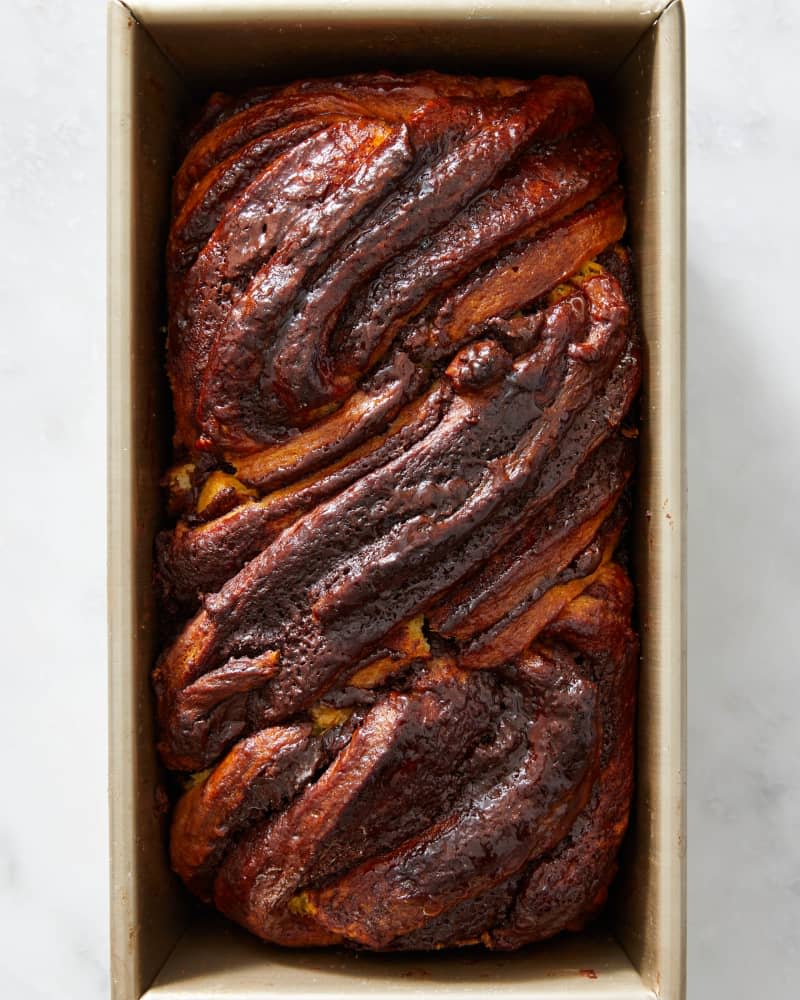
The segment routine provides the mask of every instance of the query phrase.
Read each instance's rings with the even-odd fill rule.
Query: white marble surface
[[[800,641],[800,538],[796,524],[800,497],[800,342],[797,317],[797,178],[800,150],[800,7],[791,1],[689,0],[689,469],[690,473],[689,1000],[745,1000],[796,996],[800,961]],[[4,672],[0,815],[0,994],[10,998],[100,998],[108,994],[104,569],[104,180],[105,18],[102,0],[6,0],[2,6],[0,177],[3,332],[0,341],[0,405],[4,468],[0,495]]]

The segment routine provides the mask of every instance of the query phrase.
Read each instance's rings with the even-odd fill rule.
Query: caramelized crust
[[[154,672],[162,759],[184,783],[172,821],[171,864],[191,890],[264,939],[292,946],[342,944],[385,951],[477,944],[506,950],[581,926],[602,906],[629,815],[637,644],[631,625],[633,590],[620,558],[637,437],[630,414],[640,382],[640,351],[632,302],[617,144],[595,116],[587,86],[577,78],[482,79],[423,72],[409,75],[363,74],[212,97],[189,133],[186,155],[175,178],[168,252],[169,370],[176,412],[175,465],[166,477],[175,524],[156,540],[156,574],[168,640]]]

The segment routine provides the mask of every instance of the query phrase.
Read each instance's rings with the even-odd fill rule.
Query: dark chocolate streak
[[[577,676],[568,663],[537,656],[521,662],[518,674],[522,687],[531,686],[535,704],[527,713],[534,716],[516,753],[506,753],[502,772],[479,771],[451,812],[417,836],[403,841],[397,848],[382,855],[379,844],[372,859],[309,895],[321,926],[368,946],[381,947],[424,924],[427,919],[505,880],[530,860],[557,845],[588,798],[597,755],[594,691],[591,684]]]
[[[169,368],[176,413],[176,466],[167,477],[178,522],[157,537],[155,579],[170,641],[154,670],[161,758],[171,770],[194,773],[173,814],[171,863],[190,890],[263,938],[290,946],[343,944],[358,948],[401,950],[475,944],[506,950],[584,924],[603,903],[627,820],[631,786],[636,639],[631,629],[632,586],[614,555],[627,522],[636,433],[630,415],[641,377],[628,254],[618,245],[625,225],[617,143],[595,117],[587,86],[577,78],[483,79],[426,72],[360,74],[212,97],[188,134],[185,158],[176,175],[168,250]]]
[[[287,488],[268,495],[260,501],[249,503],[208,524],[179,531],[166,531],[159,536],[157,557],[163,601],[175,610],[193,611],[197,605],[197,595],[216,591],[271,542],[285,525],[299,514],[334,495],[368,473],[383,466],[406,451],[436,426],[451,395],[451,388],[442,382],[408,408],[413,410],[413,420],[401,420],[370,450],[344,457],[343,461]]]
[[[616,145],[599,125],[583,132],[573,133],[553,145],[538,146],[520,158],[506,174],[435,234],[394,259],[349,305],[337,339],[337,355],[345,372],[359,372],[369,363],[377,346],[431,297],[452,286],[525,232],[541,228],[602,193],[614,177],[618,161]]]
[[[182,691],[162,696],[162,718],[171,740],[163,749],[179,767],[205,767],[236,737],[255,725],[269,724],[307,706],[334,682],[336,675],[405,617],[413,614],[498,548],[515,530],[530,501],[529,496],[567,426],[591,400],[602,392],[624,345],[627,311],[608,279],[599,275],[546,311],[537,348],[516,360],[507,375],[486,388],[456,391],[441,422],[407,451],[298,519],[206,602],[194,626],[208,628],[210,637],[185,680],[192,680],[232,658],[245,659],[267,649],[280,650],[280,667],[257,689],[220,710],[216,719],[193,710]],[[493,353],[502,358],[506,352],[495,343]]]

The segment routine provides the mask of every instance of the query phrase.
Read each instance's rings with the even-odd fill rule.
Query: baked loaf
[[[508,950],[584,924],[603,903],[629,813],[637,642],[631,627],[632,585],[619,559],[637,436],[629,414],[639,386],[640,358],[632,304],[617,144],[595,115],[588,87],[578,78],[480,79],[425,73],[358,75],[211,99],[192,133],[176,179],[168,250],[169,368],[176,413],[176,463],[167,476],[174,526],[158,538],[156,575],[169,638],[154,673],[162,758],[184,786],[171,823],[171,864],[192,891],[264,939],[294,946],[343,944],[374,949],[424,949],[475,943]]]

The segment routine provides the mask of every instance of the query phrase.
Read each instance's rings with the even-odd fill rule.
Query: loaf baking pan
[[[684,994],[684,730],[685,726],[683,354],[684,296],[684,127],[683,20],[680,2],[488,0],[328,0],[135,2],[127,6],[115,0],[109,5],[109,548],[111,899],[111,964],[114,1000],[303,997],[498,995],[530,998],[681,998]],[[166,801],[155,751],[149,676],[157,646],[151,572],[153,537],[164,521],[159,479],[168,462],[172,415],[164,372],[165,338],[164,251],[176,141],[185,109],[215,89],[383,67],[398,70],[420,68],[529,77],[542,72],[574,72],[588,77],[604,117],[623,142],[629,223],[627,239],[634,249],[645,351],[641,444],[634,530],[634,564],[642,647],[634,810],[611,900],[601,920],[584,933],[569,935],[507,955],[478,950],[386,956],[330,951],[293,951],[270,947],[193,904],[170,871],[166,854]]]

